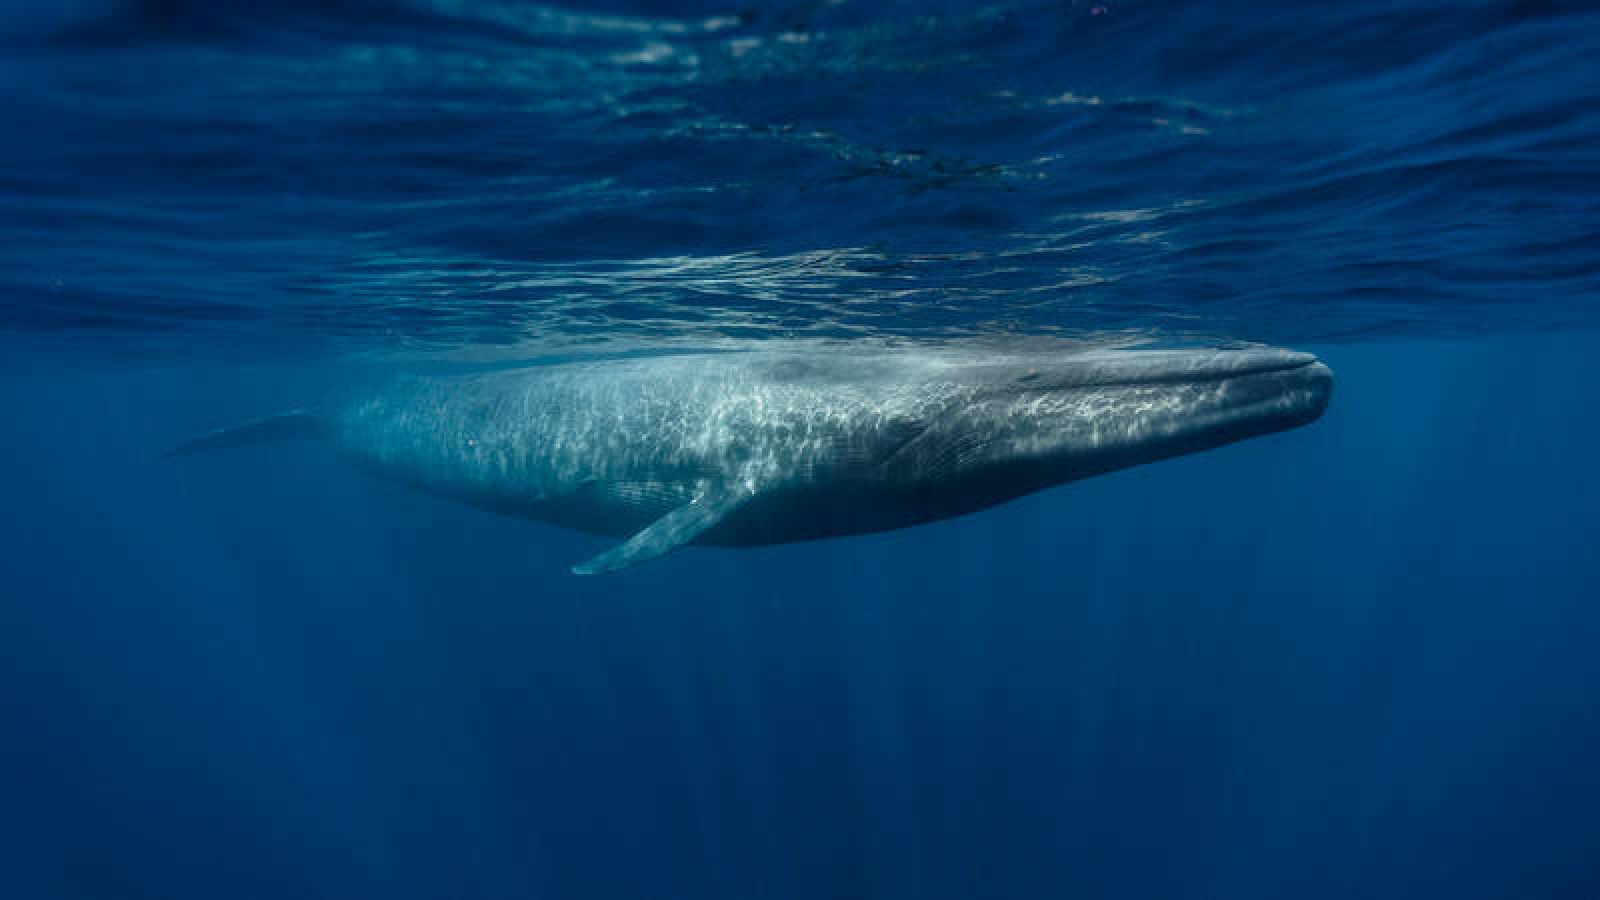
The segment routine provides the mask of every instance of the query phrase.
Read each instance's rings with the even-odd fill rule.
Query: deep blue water
[[[1600,411],[1600,9],[1583,2],[796,2],[787,4],[219,2],[0,4],[0,805],[0,897],[927,897],[1600,898]],[[607,542],[473,511],[355,473],[324,449],[293,443],[162,465],[154,455],[194,431],[287,408],[355,376],[616,352],[825,340],[1038,340],[1041,336],[1170,342],[1264,341],[1317,352],[1339,376],[1330,412],[1309,428],[1055,489],[980,515],[891,534],[755,550],[686,550],[615,576],[580,580],[565,571]]]

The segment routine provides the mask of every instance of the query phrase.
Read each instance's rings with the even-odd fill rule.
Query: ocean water
[[[1600,406],[1600,9],[1587,2],[796,2],[792,3],[84,1],[0,5],[0,771],[0,897],[815,897],[1600,898]],[[1167,344],[1268,343],[1317,352],[1338,374],[1333,406],[1311,427],[1043,492],[973,517],[860,538],[746,550],[687,549],[611,577],[566,574],[609,541],[474,511],[359,474],[321,447],[293,442],[168,463],[155,456],[189,433],[290,408],[358,377],[691,348],[1045,340]]]

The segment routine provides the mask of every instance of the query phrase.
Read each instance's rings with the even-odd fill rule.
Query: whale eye
[[[1017,378],[1017,382],[1029,382],[1034,381],[1040,378],[1040,372],[1036,369],[1031,369],[1026,372]]]

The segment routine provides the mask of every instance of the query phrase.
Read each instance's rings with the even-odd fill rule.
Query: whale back
[[[792,491],[823,483],[834,486],[873,481],[881,464],[923,431],[949,399],[950,390],[930,390],[928,381],[894,358],[852,358],[847,366],[798,355],[751,354],[681,356],[575,364],[402,380],[389,389],[348,404],[336,415],[333,432],[340,446],[365,467],[408,484],[490,508],[608,534],[625,533],[685,503],[710,484],[741,484],[751,490]]]

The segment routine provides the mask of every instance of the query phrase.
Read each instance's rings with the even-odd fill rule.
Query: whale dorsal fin
[[[572,568],[573,574],[588,575],[614,571],[657,557],[689,542],[724,519],[728,514],[754,495],[754,488],[747,484],[717,483],[702,489],[687,503],[674,509],[634,535],[627,541]]]

